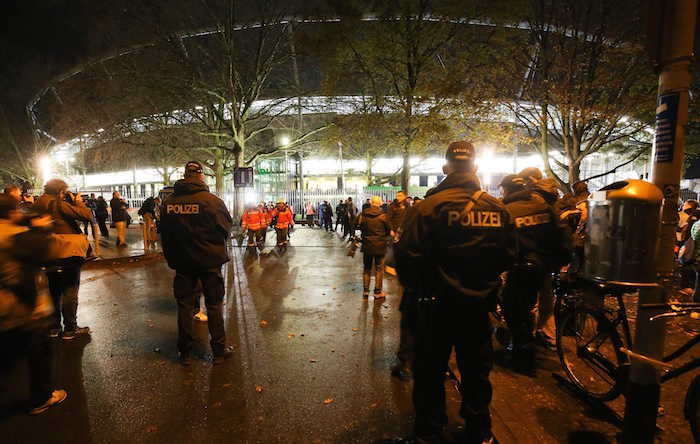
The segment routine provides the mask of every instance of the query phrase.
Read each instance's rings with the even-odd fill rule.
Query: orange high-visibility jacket
[[[268,225],[270,220],[270,216],[269,211],[263,208],[258,210],[262,213],[261,223],[261,227],[266,229]]]
[[[287,228],[290,224],[294,226],[293,216],[290,208],[285,206],[283,209],[276,208],[273,212],[273,218],[276,214],[277,220],[276,228]]]
[[[246,209],[243,214],[242,221],[242,227],[245,231],[246,228],[256,231],[261,228],[261,221],[264,216],[261,210],[257,210],[250,211]]]

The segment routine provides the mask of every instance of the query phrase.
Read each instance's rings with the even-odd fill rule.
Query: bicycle
[[[665,373],[660,377],[662,383],[680,376],[700,367],[700,357],[679,366],[668,364],[683,355],[700,341],[700,334],[696,335],[676,350],[659,360],[653,359],[636,353],[630,350],[632,344],[629,333],[629,327],[624,308],[618,308],[615,318],[610,320],[611,309],[581,305],[576,305],[567,310],[557,326],[557,349],[564,369],[571,382],[581,391],[592,398],[602,401],[610,401],[622,393],[627,382],[631,359],[638,359],[663,369]],[[686,393],[684,409],[685,419],[689,422],[695,442],[700,442],[700,375],[696,375]],[[686,303],[675,302],[656,304],[643,304],[639,308],[663,308],[669,311],[651,317],[651,321],[663,317],[690,315],[695,319],[700,319],[696,310],[700,309],[700,303],[690,302]],[[626,347],[616,327],[622,324],[625,331],[627,345]],[[624,307],[621,294],[617,294],[620,307]]]
[[[602,401],[609,401],[618,397],[624,389],[624,382],[628,368],[628,357],[618,350],[623,346],[632,347],[632,337],[623,297],[630,287],[602,285],[580,280],[575,288],[575,297],[568,294],[573,288],[565,289],[557,294],[558,311],[555,311],[557,353],[566,375],[573,384],[592,398]],[[617,308],[611,307],[605,304],[605,296],[615,296]],[[587,300],[584,294],[584,287],[589,289],[597,295]],[[592,304],[593,298],[598,303]]]

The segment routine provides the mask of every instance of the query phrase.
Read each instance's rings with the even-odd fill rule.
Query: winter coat
[[[449,175],[436,187],[428,192],[420,204],[410,207],[406,212],[402,225],[402,229],[394,251],[398,275],[404,285],[438,297],[452,300],[465,298],[482,299],[494,297],[501,285],[501,273],[512,267],[515,257],[515,240],[508,211],[499,200],[485,193],[478,198],[469,212],[464,213],[476,192],[480,190],[480,181],[474,173],[454,173]]]
[[[232,227],[232,218],[223,201],[208,191],[208,187],[201,180],[189,178],[175,182],[174,192],[166,198],[161,208],[161,229],[163,252],[170,268],[185,271],[191,270],[198,271],[213,269],[230,260],[227,250],[227,243]]]
[[[387,237],[390,233],[390,230],[386,214],[383,213],[379,207],[371,206],[362,212],[358,218],[358,225],[361,231],[362,237],[362,246],[361,251],[367,254],[382,255],[386,253],[387,243]]]
[[[257,209],[251,210],[246,209],[243,214],[242,219],[242,229],[249,229],[255,231],[259,230],[261,228],[263,220],[265,219],[264,213],[260,210],[256,208]]]
[[[91,210],[81,201],[76,201],[72,204],[58,198],[52,195],[44,194],[36,200],[33,208],[36,213],[43,214],[49,214],[53,219],[53,232],[59,234],[76,234],[81,232],[79,227],[76,221],[88,222],[92,222],[93,218]]]
[[[116,198],[110,199],[110,205],[112,212],[112,222],[125,222],[130,219],[127,210],[128,206],[123,200]]]
[[[389,225],[391,230],[397,232],[400,226],[405,214],[407,206],[405,199],[403,203],[399,203],[398,199],[394,199],[390,205],[389,205],[387,213]]]
[[[573,245],[571,228],[556,215],[553,206],[533,197],[531,191],[526,189],[506,195],[503,201],[510,215],[510,221],[514,226],[516,234],[518,260],[522,262],[533,262],[539,265],[543,265],[549,269],[554,269],[570,262]]]
[[[96,203],[95,217],[99,220],[106,220],[108,216],[108,205],[106,200],[101,196],[97,198]]]

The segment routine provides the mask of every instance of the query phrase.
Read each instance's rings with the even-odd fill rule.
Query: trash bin
[[[631,286],[650,286],[656,284],[656,250],[660,224],[663,195],[660,189],[653,184],[640,180],[625,180],[608,185],[589,196],[585,246],[585,275],[588,279],[601,283]]]

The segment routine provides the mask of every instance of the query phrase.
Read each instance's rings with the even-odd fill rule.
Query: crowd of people
[[[534,166],[501,179],[499,199],[484,192],[476,174],[475,151],[470,142],[454,142],[446,149],[444,171],[446,178],[422,198],[409,198],[403,189],[390,204],[373,195],[358,210],[351,198],[339,202],[334,211],[329,201],[305,208],[306,221],[311,227],[317,224],[327,231],[336,231],[341,224],[343,238],[360,243],[363,256],[363,298],[369,298],[372,273],[374,277],[373,298],[386,298],[383,284],[385,267],[394,269],[402,288],[400,338],[392,375],[404,380],[413,378],[414,432],[419,442],[437,442],[446,422],[444,376],[453,347],[462,380],[460,415],[465,419],[464,435],[467,442],[493,442],[489,409],[492,391],[489,375],[493,361],[491,315],[500,309],[511,336],[505,363],[525,375],[536,376],[535,345],[554,348],[552,275],[564,268],[575,269],[582,253],[588,191],[585,183],[576,183],[571,194],[560,197],[556,184]],[[107,203],[102,197],[86,199],[69,191],[66,183],[56,178],[45,183],[44,194],[33,201],[9,187],[0,198],[0,291],[4,297],[0,334],[25,342],[31,368],[31,413],[40,413],[66,398],[66,392],[52,386],[48,338],[60,336],[67,340],[90,333],[87,326],[80,327],[77,320],[78,296],[82,261],[61,253],[61,245],[68,246],[70,235],[85,238],[79,224],[97,221],[105,237]],[[225,203],[208,191],[201,164],[193,160],[185,165],[185,174],[162,204],[156,199],[147,200],[141,208],[148,231],[160,231],[165,260],[175,272],[173,288],[178,310],[178,362],[189,366],[193,342],[192,321],[201,293],[205,302],[214,364],[220,364],[232,353],[226,345],[222,303],[225,291],[221,268],[229,259],[227,246],[233,222]],[[275,229],[278,249],[284,251],[296,219],[290,206],[281,198],[277,203],[250,205],[242,213],[241,226],[251,249],[263,248],[269,227]],[[687,201],[681,210],[678,234],[679,247],[700,239],[700,212],[696,201]],[[117,191],[109,203],[118,234],[118,244],[122,244],[128,213]],[[688,262],[696,269],[700,248],[695,248]],[[386,265],[387,253],[394,259]]]

